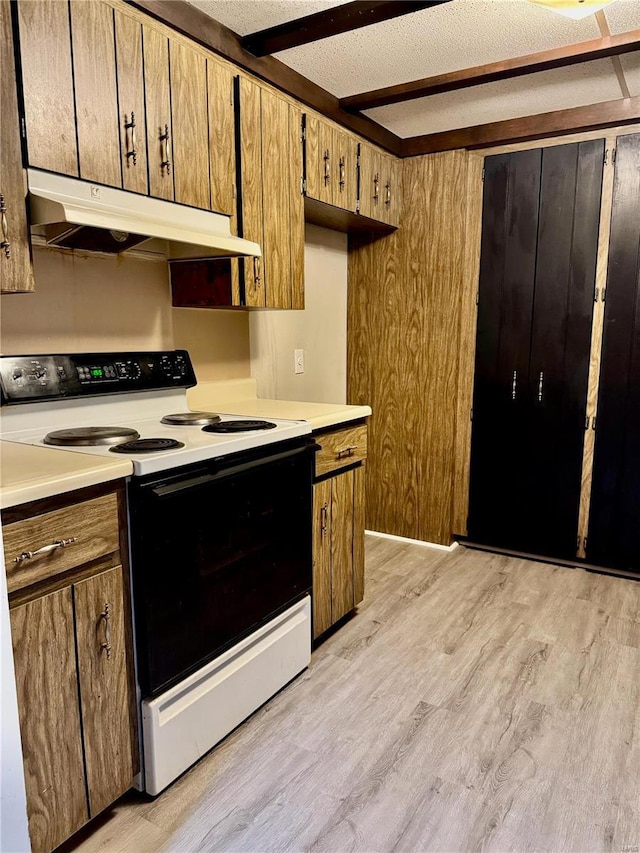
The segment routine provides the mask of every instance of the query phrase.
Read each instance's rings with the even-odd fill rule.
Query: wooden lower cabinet
[[[129,597],[128,574],[120,559],[127,551],[124,517],[124,488],[120,486],[114,490],[96,487],[3,510],[3,535],[9,594],[10,618],[32,853],[49,853],[131,787],[139,768],[137,721]],[[63,538],[69,544],[47,553],[46,545]]]
[[[33,853],[45,853],[56,847],[132,786],[135,768],[131,720],[130,670],[126,644],[123,568],[118,566],[12,609],[10,613],[28,807],[29,827]]]
[[[361,464],[314,484],[313,563],[313,608],[314,640],[340,619],[355,608],[364,596],[364,466]]]

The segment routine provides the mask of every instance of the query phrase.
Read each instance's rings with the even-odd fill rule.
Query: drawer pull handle
[[[340,459],[351,456],[356,449],[357,451],[358,445],[351,445],[337,451],[337,458]]]
[[[162,172],[166,169],[166,174],[170,175],[171,164],[169,156],[169,139],[170,137],[168,125],[166,123],[165,126],[164,133],[160,132],[159,138],[161,145],[161,161],[160,166]]]
[[[111,637],[110,614],[110,606],[108,602],[104,605],[104,612],[100,614],[100,619],[104,621],[105,627],[105,639],[100,646],[101,650],[106,652],[107,661],[111,656]]]
[[[74,537],[57,540],[53,543],[42,547],[34,551],[23,551],[19,556],[14,559],[14,563],[20,563],[52,552],[60,548],[66,547],[76,542],[78,538]]]
[[[137,148],[136,125],[134,112],[131,112],[130,122],[125,120],[125,142],[127,162],[128,167],[130,158],[133,166],[137,166]]]
[[[321,508],[321,536],[323,537],[327,534],[328,514],[328,506],[326,502]]]
[[[325,150],[323,157],[324,163],[324,185],[328,186],[330,182],[330,154],[329,150]]]

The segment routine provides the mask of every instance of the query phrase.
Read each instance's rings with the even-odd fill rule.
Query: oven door
[[[132,480],[129,489],[133,587],[139,680],[143,697],[155,696],[260,627],[310,591],[312,574],[311,532],[312,460],[317,445],[307,438],[216,460],[159,477]]]

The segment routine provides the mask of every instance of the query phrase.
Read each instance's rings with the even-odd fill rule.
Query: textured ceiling
[[[338,97],[342,97],[377,88],[596,38],[601,34],[594,15],[576,22],[522,0],[454,0],[446,4],[278,53],[277,58]],[[603,60],[375,109],[366,113],[401,137],[412,136],[616,99],[623,96],[611,60]],[[340,4],[334,0],[191,0],[193,5],[243,35]],[[640,28],[640,0],[618,0],[605,11],[608,26],[613,34]],[[631,95],[640,95],[640,53],[622,57],[622,65]]]

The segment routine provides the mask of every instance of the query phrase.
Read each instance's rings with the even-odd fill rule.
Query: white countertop
[[[0,508],[2,509],[128,476],[132,474],[132,463],[127,460],[117,459],[111,460],[80,453],[71,453],[53,448],[44,448],[7,441],[0,441]]]
[[[268,399],[257,398],[257,385],[255,379],[244,379],[200,383],[186,393],[191,410],[209,410],[260,418],[280,418],[308,421],[313,431],[368,417],[372,412],[369,406]]]

